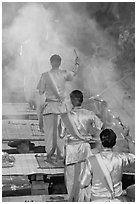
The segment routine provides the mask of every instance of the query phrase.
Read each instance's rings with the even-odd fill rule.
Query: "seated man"
[[[116,143],[116,135],[112,129],[105,129],[100,133],[100,137],[102,145],[102,151],[100,151],[100,153],[94,155],[87,158],[86,164],[80,176],[80,183],[81,189],[85,190],[85,195],[84,193],[79,194],[79,201],[83,201],[104,202],[127,202],[126,198],[123,194],[122,185],[122,173],[123,167],[129,164],[134,163],[135,159],[135,155],[130,153],[125,153],[113,152],[113,148]],[[133,148],[134,150],[134,144],[131,140],[127,140]]]
[[[99,118],[94,114],[94,112],[82,108],[83,96],[82,92],[78,90],[75,90],[71,92],[70,96],[71,102],[73,106],[72,110],[67,113],[61,114],[61,118],[63,122],[64,126],[63,125],[64,128],[60,134],[63,138],[64,135],[66,140],[65,149],[65,175],[66,185],[69,197],[69,201],[78,201],[79,188],[79,184],[78,179],[82,169],[84,165],[85,159],[92,154],[89,142],[94,142],[94,138],[96,134],[96,132],[100,131],[103,124]]]
[[[28,140],[20,140],[16,141],[10,141],[8,144],[8,146],[17,148],[12,150],[8,150],[8,153],[11,154],[20,154],[35,153],[45,153],[45,147],[43,146],[35,146],[35,144]]]

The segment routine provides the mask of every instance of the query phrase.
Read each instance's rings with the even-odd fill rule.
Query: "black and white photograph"
[[[2,131],[2,202],[135,202],[135,5],[135,1],[115,2],[17,2],[3,2],[2,8]]]

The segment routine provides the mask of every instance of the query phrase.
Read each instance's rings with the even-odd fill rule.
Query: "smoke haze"
[[[131,123],[131,118],[134,114],[134,93],[131,93],[129,89],[126,93],[122,83],[117,83],[120,78],[121,71],[116,68],[114,61],[118,54],[118,51],[114,40],[97,22],[94,17],[94,12],[98,9],[96,4],[92,3],[92,7],[90,7],[90,13],[87,9],[87,3],[63,3],[52,3],[3,3],[3,93],[5,89],[10,92],[23,86],[26,100],[29,101],[33,96],[33,92],[35,92],[37,84],[41,74],[50,69],[49,59],[51,55],[57,53],[62,57],[62,63],[61,68],[71,70],[73,67],[75,58],[74,49],[76,49],[80,58],[81,62],[79,73],[73,83],[68,85],[68,92],[75,88],[79,88],[91,96],[101,95],[100,97],[107,101],[109,105],[116,114],[119,114],[126,124],[130,125],[130,130],[131,128],[134,136],[134,122]],[[130,82],[135,77],[131,75],[128,78]],[[132,86],[134,89],[134,84]]]

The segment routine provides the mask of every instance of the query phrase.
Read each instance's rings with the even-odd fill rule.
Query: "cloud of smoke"
[[[101,98],[102,98],[108,102],[108,105],[117,116],[119,115],[126,125],[129,125],[134,138],[134,84],[132,87],[130,83],[135,80],[132,74],[121,76],[121,70],[117,71],[114,61],[118,54],[118,50],[116,48],[115,43],[113,39],[110,35],[100,28],[94,18],[90,19],[85,9],[83,9],[81,13],[76,11],[76,6],[74,10],[73,3],[70,4],[60,4],[59,7],[62,15],[58,15],[58,31],[66,41],[69,47],[71,45],[76,47],[79,51],[82,63],[76,83],[76,87],[88,91],[91,95],[95,95],[99,94]],[[63,16],[63,21],[61,21],[62,16]],[[72,15],[66,15],[70,13]],[[65,26],[69,23],[69,26]],[[127,83],[127,79],[130,81]]]
[[[117,50],[113,38],[105,31],[99,27],[99,25],[94,18],[91,19],[87,13],[85,8],[81,10],[83,12],[77,12],[76,5],[79,5],[79,9],[81,7],[79,3],[58,3],[28,3],[24,4],[20,7],[16,16],[14,14],[14,20],[6,26],[3,25],[3,57],[4,79],[8,79],[5,84],[12,90],[16,87],[23,86],[25,94],[27,100],[30,100],[33,95],[32,93],[36,90],[37,83],[42,72],[48,71],[50,68],[49,59],[52,54],[56,53],[62,56],[62,68],[68,69],[72,69],[75,56],[73,51],[74,47],[77,50],[81,60],[81,64],[79,72],[76,78],[68,89],[69,90],[79,87],[92,95],[96,95],[102,93],[101,97],[108,101],[112,108],[120,107],[119,114],[123,117],[123,112],[122,107],[126,109],[128,108],[128,112],[134,112],[134,107],[127,99],[125,108],[121,102],[125,96],[124,94],[125,90],[122,85],[112,86],[119,78],[119,74],[116,70],[113,61],[117,55]],[[130,118],[127,113],[123,118],[127,118],[128,123]],[[104,90],[108,90],[105,93]],[[132,100],[133,104],[134,100]]]
[[[12,24],[3,30],[3,42],[4,52],[5,58],[9,56],[12,57],[12,63],[7,64],[8,68],[7,67],[8,81],[10,77],[10,82],[9,86],[11,89],[19,86],[19,84],[24,85],[26,98],[30,99],[32,93],[36,88],[37,83],[41,73],[50,69],[49,59],[52,54],[57,53],[64,56],[66,52],[66,58],[68,58],[69,49],[62,41],[57,34],[54,28],[54,23],[55,19],[52,18],[52,10],[45,10],[42,4],[28,4],[19,10],[19,14],[14,20]],[[17,82],[20,80],[20,83]]]

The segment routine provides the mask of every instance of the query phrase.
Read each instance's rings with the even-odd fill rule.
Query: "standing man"
[[[88,157],[86,161],[85,166],[81,175],[79,179],[81,188],[82,189],[90,188],[88,190],[89,193],[87,197],[83,194],[79,194],[79,199],[78,201],[82,202],[86,201],[91,202],[128,202],[125,197],[123,193],[122,186],[122,179],[123,167],[131,164],[135,162],[135,155],[131,153],[114,152],[113,149],[116,143],[116,135],[112,129],[104,129],[100,134],[100,138],[102,145],[102,151],[101,151],[93,156]],[[126,135],[125,136],[128,142],[129,146],[131,152],[134,152],[135,148],[135,146],[134,142],[130,140],[130,138],[125,131]]]
[[[100,119],[96,116],[94,112],[82,108],[83,96],[82,92],[78,90],[75,90],[71,92],[70,96],[71,102],[73,106],[72,110],[67,113],[62,114],[61,117],[62,120],[64,125],[62,129],[63,129],[61,134],[62,138],[64,135],[66,139],[65,152],[65,175],[66,185],[69,197],[69,201],[73,202],[74,201],[78,201],[80,186],[79,180],[79,176],[84,165],[85,161],[88,156],[92,155],[91,148],[89,142],[94,142],[96,135],[101,129],[103,124]]]
[[[67,112],[66,98],[65,85],[67,81],[71,81],[76,74],[78,70],[79,65],[79,61],[78,56],[75,61],[75,66],[72,71],[60,70],[59,68],[61,64],[61,58],[60,56],[55,54],[56,55],[51,56],[50,61],[52,69],[48,72],[43,73],[38,84],[37,89],[39,90],[39,94],[41,95],[45,94],[46,98],[45,103],[45,105],[39,109],[40,111],[38,115],[39,121],[40,130],[43,131],[44,128],[45,138],[45,145],[46,151],[48,155],[49,160],[56,150],[57,150],[57,156],[60,157],[61,155],[61,150],[58,145],[58,141],[57,137],[58,131],[57,132],[58,116],[62,113]]]

